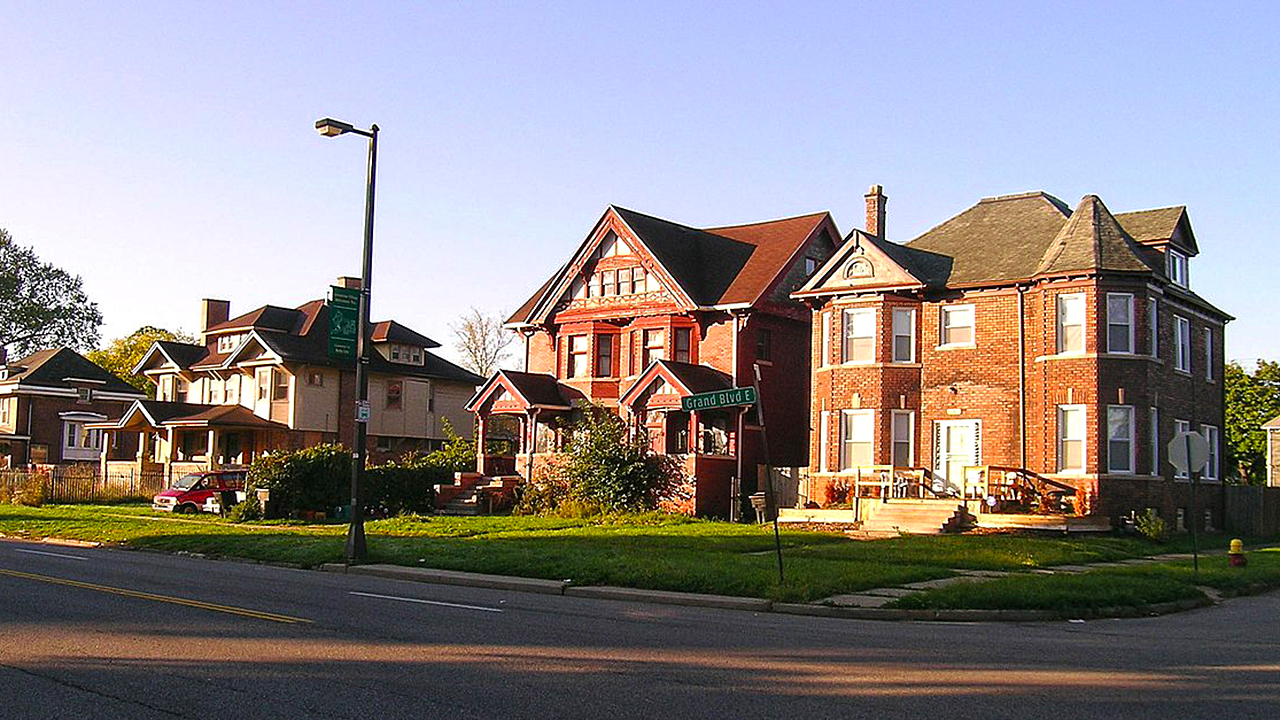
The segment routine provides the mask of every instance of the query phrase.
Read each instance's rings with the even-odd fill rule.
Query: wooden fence
[[[30,470],[0,470],[0,502],[11,502],[20,494],[37,492],[42,488],[44,502],[61,503],[115,502],[129,500],[148,500],[166,487],[168,478],[164,470],[144,471],[133,468],[113,468],[104,476],[96,466],[74,465],[70,466],[45,466]]]

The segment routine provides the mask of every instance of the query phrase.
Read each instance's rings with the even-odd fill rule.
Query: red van
[[[184,513],[199,512],[209,498],[220,497],[223,492],[243,491],[245,487],[246,470],[236,471],[217,471],[190,473],[185,475],[173,482],[170,488],[154,496],[152,506],[156,510]]]

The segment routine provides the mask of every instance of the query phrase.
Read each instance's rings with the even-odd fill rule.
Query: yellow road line
[[[125,596],[168,603],[282,623],[312,623],[310,620],[254,610],[221,605],[183,598],[174,597],[48,576],[4,569],[0,569],[0,575],[51,583],[92,590]]]

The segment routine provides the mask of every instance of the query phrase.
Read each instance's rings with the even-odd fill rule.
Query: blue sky
[[[1280,257],[1277,209],[1280,11],[1274,4],[1134,3],[791,3],[348,3],[17,3],[1,1],[0,80],[0,225],[48,260],[80,275],[105,314],[104,337],[124,335],[144,323],[195,330],[200,297],[230,298],[234,314],[268,303],[294,305],[323,295],[333,276],[359,273],[365,149],[359,137],[321,138],[311,127],[322,115],[381,127],[374,283],[374,319],[392,316],[448,344],[448,325],[471,305],[493,312],[514,309],[570,254],[610,202],[695,226],[741,223],[828,209],[844,232],[863,223],[863,193],[875,182],[887,189],[889,238],[906,241],[985,196],[1043,189],[1074,206],[1085,193],[1098,193],[1114,212],[1186,203],[1203,252],[1192,263],[1192,287],[1238,318],[1226,333],[1228,358],[1277,358],[1280,318],[1270,297]]]

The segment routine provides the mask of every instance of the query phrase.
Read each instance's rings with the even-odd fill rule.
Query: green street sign
[[[683,411],[688,411],[712,409],[735,406],[752,405],[757,404],[757,395],[755,387],[742,387],[719,391],[692,395],[681,398],[681,406]]]
[[[328,302],[329,314],[328,355],[333,358],[344,359],[354,359],[356,355],[360,290],[331,285],[330,297]]]

